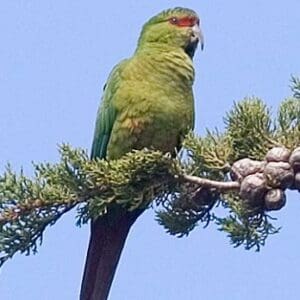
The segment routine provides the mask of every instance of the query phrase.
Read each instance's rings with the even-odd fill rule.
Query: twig
[[[28,205],[20,204],[14,207],[8,209],[4,209],[0,214],[0,223],[10,222],[20,217],[21,215],[28,214],[36,209],[41,209],[46,208],[50,206],[66,206],[64,209],[67,211],[71,209],[78,204],[86,201],[95,194],[105,191],[108,187],[103,187],[95,190],[82,197],[79,197],[75,200],[53,203],[46,203],[46,204],[41,201],[36,200],[32,202]],[[177,177],[177,179],[196,184],[202,187],[218,189],[220,192],[231,191],[237,191],[240,187],[240,183],[236,181],[224,182],[212,180],[195,176],[189,175],[182,175]]]
[[[199,177],[190,175],[182,175],[178,178],[180,179],[191,183],[196,184],[202,187],[210,188],[214,188],[220,191],[220,192],[231,191],[236,191],[240,189],[240,183],[236,181],[222,182]]]
[[[5,209],[0,213],[0,224],[2,223],[11,222],[17,219],[21,216],[23,215],[32,213],[32,211],[39,209],[45,209],[48,207],[61,207],[65,206],[63,210],[63,214],[64,213],[70,210],[75,206],[82,201],[69,201],[57,203],[44,203],[41,201],[35,200],[35,202],[30,203],[25,206],[21,204],[11,208]]]
[[[3,223],[11,222],[19,218],[23,215],[32,213],[35,210],[39,210],[46,209],[49,207],[53,208],[54,207],[63,207],[63,213],[59,214],[61,215],[70,210],[80,203],[86,202],[95,195],[101,192],[105,192],[108,188],[105,186],[90,191],[85,194],[77,196],[77,198],[61,200],[52,203],[48,202],[46,203],[41,200],[37,200],[31,201],[29,198],[26,205],[22,203],[17,205],[13,207],[5,208],[1,211],[0,209],[0,224]]]

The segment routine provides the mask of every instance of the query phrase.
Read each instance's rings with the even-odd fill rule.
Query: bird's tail
[[[113,278],[128,234],[131,227],[143,210],[137,210],[130,212],[123,210],[119,210],[112,215],[109,214],[102,216],[91,223],[91,232],[84,273],[81,287],[80,300],[106,300],[108,297]]]

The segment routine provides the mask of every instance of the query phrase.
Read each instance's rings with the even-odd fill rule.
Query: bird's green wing
[[[114,68],[110,74],[106,84],[105,84],[102,98],[100,106],[98,110],[95,128],[94,137],[92,145],[91,156],[92,159],[97,157],[102,158],[106,157],[107,148],[110,138],[112,129],[116,118],[117,112],[113,104],[113,100],[120,84],[121,78],[121,74],[128,60],[124,60],[114,67]]]

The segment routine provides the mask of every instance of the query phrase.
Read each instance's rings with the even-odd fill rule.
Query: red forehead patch
[[[184,17],[180,17],[182,18],[174,17],[170,18],[169,21],[172,24],[181,27],[192,27],[197,24],[199,24],[199,19],[197,17],[191,16],[188,16]]]

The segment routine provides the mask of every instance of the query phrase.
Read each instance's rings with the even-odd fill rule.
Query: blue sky
[[[18,169],[21,165],[30,174],[32,161],[57,161],[57,144],[63,142],[89,149],[91,144],[96,113],[103,85],[111,68],[120,60],[131,55],[134,50],[142,24],[150,17],[163,9],[176,6],[190,7],[200,14],[206,43],[204,52],[196,54],[195,63],[197,77],[194,89],[196,97],[196,132],[203,135],[205,128],[223,127],[222,117],[231,107],[233,102],[252,95],[262,97],[275,111],[281,100],[290,94],[289,81],[291,74],[300,75],[300,59],[299,18],[300,4],[298,0],[276,1],[195,1],[119,1],[61,1],[13,0],[0,3],[0,34],[1,38],[0,57],[0,170],[8,161]],[[204,230],[199,227],[187,238],[179,239],[168,236],[154,220],[154,214],[150,210],[141,217],[131,232],[117,272],[110,296],[110,300],[166,300],[189,299],[240,300],[269,298],[275,300],[287,299],[294,300],[299,299],[300,256],[299,215],[300,207],[299,194],[289,193],[287,207],[273,215],[278,217],[277,224],[282,226],[281,233],[268,239],[266,246],[258,253],[240,248],[233,249],[225,235],[212,226]],[[88,226],[81,228],[75,226],[74,213],[70,213],[52,228],[47,229],[43,243],[37,255],[28,257],[18,255],[6,263],[0,272],[0,294],[2,300],[72,300],[78,297],[89,233]]]

